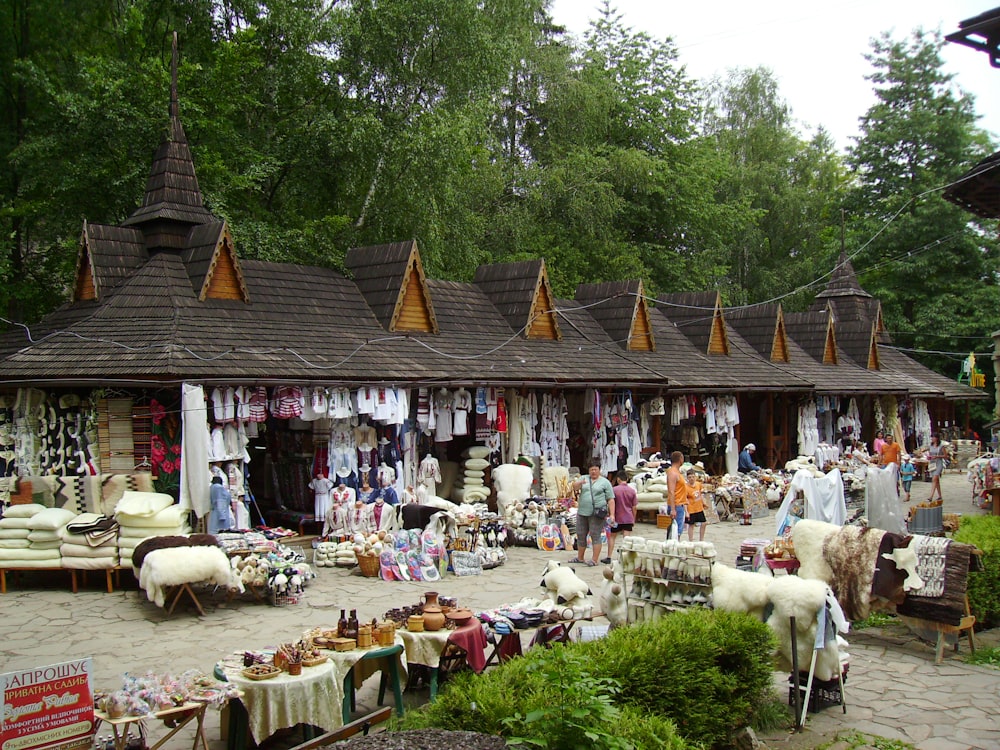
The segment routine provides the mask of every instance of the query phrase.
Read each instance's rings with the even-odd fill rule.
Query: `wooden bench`
[[[60,567],[47,568],[39,567],[9,567],[5,568],[0,568],[0,594],[5,594],[7,591],[7,585],[6,574],[9,572],[36,572],[40,571],[45,572],[68,572],[67,569]],[[75,593],[76,589],[71,576],[71,587]]]

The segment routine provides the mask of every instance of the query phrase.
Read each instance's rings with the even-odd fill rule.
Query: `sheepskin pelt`
[[[162,549],[182,547],[191,547],[188,537],[176,535],[167,535],[165,536],[156,536],[148,538],[138,543],[135,547],[132,553],[132,565],[137,571],[142,568],[145,557],[151,552]]]
[[[165,597],[165,589],[185,583],[198,583],[202,582],[229,587],[242,591],[243,587],[238,577],[234,576],[228,558],[220,548],[200,546],[196,547],[186,546],[153,550],[146,554],[140,570],[139,581],[140,587],[144,589],[148,599],[160,607],[164,607]]]
[[[827,537],[839,531],[840,527],[829,523],[807,519],[796,522],[792,528],[792,538],[795,548],[795,553],[800,563],[798,577],[819,580],[830,583],[833,577],[833,572],[823,557],[823,543]]]
[[[852,621],[866,618],[869,614],[873,580],[880,547],[885,531],[866,527],[846,526],[825,539],[823,550],[825,560],[833,572],[833,579],[830,584],[847,618]]]
[[[776,657],[778,668],[784,670],[792,670],[791,617],[795,617],[797,656],[800,670],[807,671],[813,654],[817,624],[817,615],[825,605],[828,587],[823,581],[803,579],[797,576],[780,576],[774,578],[767,590],[767,594],[774,608],[766,623],[775,634],[778,642]],[[815,675],[819,680],[828,680],[835,676],[839,668],[839,652],[835,639],[829,639],[823,649],[818,653]]]
[[[940,597],[930,597],[915,595],[916,592],[909,592],[897,609],[898,614],[958,626],[965,612],[965,598],[972,546],[952,541],[948,546],[945,559],[944,582],[944,591]]]
[[[746,613],[763,620],[764,611],[768,603],[768,587],[774,580],[770,574],[759,572],[749,572],[736,569],[717,562],[712,569],[713,604],[716,609]]]

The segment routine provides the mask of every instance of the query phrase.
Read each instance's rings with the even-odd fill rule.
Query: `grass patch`
[[[993,647],[991,648],[981,648],[973,653],[968,653],[962,659],[967,663],[977,665],[991,666],[996,668],[1000,668],[1000,648]]]
[[[794,718],[792,708],[787,705],[787,698],[782,696],[776,691],[772,691],[755,706],[751,727],[757,732],[770,732],[775,730],[789,728],[794,724]]]
[[[885,627],[893,624],[897,622],[897,618],[893,615],[888,613],[872,611],[868,617],[862,620],[852,623],[852,630],[862,630],[867,628],[880,627]]]
[[[820,746],[815,750],[826,750],[834,745],[845,742],[849,743],[849,749],[860,748],[875,748],[879,750],[915,750],[915,746],[907,742],[864,733],[852,730],[838,734],[834,740]]]

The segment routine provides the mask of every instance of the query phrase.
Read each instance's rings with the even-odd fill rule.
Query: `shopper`
[[[707,523],[703,499],[703,486],[696,470],[690,469],[687,475],[687,516],[686,521],[689,541],[694,541],[695,525],[699,527],[699,541],[704,541]]]
[[[633,531],[635,519],[635,512],[637,505],[637,494],[634,488],[627,482],[627,475],[625,471],[618,471],[615,477],[613,509],[613,514],[609,515],[608,548],[608,556],[601,561],[608,565],[612,560],[616,536],[619,531]]]
[[[927,456],[929,463],[928,468],[931,479],[931,493],[928,502],[935,500],[935,492],[938,500],[943,500],[941,493],[940,479],[944,466],[946,458],[945,449],[941,443],[939,434],[932,434],[930,446],[927,451]]]
[[[883,467],[887,467],[890,464],[895,464],[898,468],[901,464],[901,449],[900,444],[895,442],[891,432],[886,435],[878,452],[880,458],[880,462]]]
[[[685,514],[687,503],[686,481],[681,473],[680,468],[684,461],[684,455],[678,451],[671,453],[671,465],[667,472],[667,481],[668,487],[667,500],[671,517],[676,521],[678,539],[683,531]]]
[[[902,463],[900,467],[900,477],[903,490],[905,494],[904,502],[909,502],[911,490],[912,481],[916,473],[916,469],[911,460],[910,455],[906,454],[902,456]]]
[[[614,497],[614,492],[610,483],[601,473],[601,464],[592,460],[588,469],[588,476],[579,478],[573,485],[579,493],[576,527],[577,541],[577,557],[570,561],[594,567],[599,561],[602,546],[601,537]],[[585,561],[585,555],[588,544],[588,534],[591,541],[593,552],[592,558]]]
[[[209,518],[208,533],[213,534],[233,528],[234,523],[232,512],[232,497],[229,489],[224,486],[221,476],[213,476],[211,481],[210,494],[210,505],[211,513]]]
[[[878,456],[881,455],[882,448],[886,443],[884,431],[880,430],[877,430],[873,443],[873,453]]]

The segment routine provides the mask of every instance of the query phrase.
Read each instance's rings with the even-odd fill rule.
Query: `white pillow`
[[[469,487],[477,486],[481,487],[485,486],[483,477],[470,477],[466,476],[464,482],[464,486]]]
[[[464,477],[478,478],[482,478],[485,476],[485,472],[482,470],[478,470],[468,469],[464,471]]]
[[[473,458],[466,460],[464,466],[466,470],[484,470],[490,465],[488,461],[482,458]]]
[[[115,514],[125,514],[135,516],[151,516],[175,503],[171,495],[159,493],[126,491],[115,507]]]
[[[0,529],[18,529],[25,530],[29,528],[28,523],[31,519],[28,517],[19,518],[13,517],[5,517],[0,520]]]
[[[62,508],[47,508],[29,518],[28,524],[28,528],[34,530],[48,530],[53,531],[66,525],[77,516],[77,512]]]
[[[486,459],[490,454],[490,449],[485,446],[472,446],[465,450],[464,455],[471,459]]]
[[[116,513],[116,519],[120,525],[136,528],[175,528],[183,524],[187,519],[189,511],[178,505],[172,505],[150,516],[137,516],[124,513]]]
[[[45,506],[40,504],[32,503],[22,504],[12,505],[5,509],[3,515],[4,518],[29,518],[44,510]]]
[[[27,538],[30,542],[61,542],[61,537],[59,532],[54,530],[33,530],[28,533]]]

